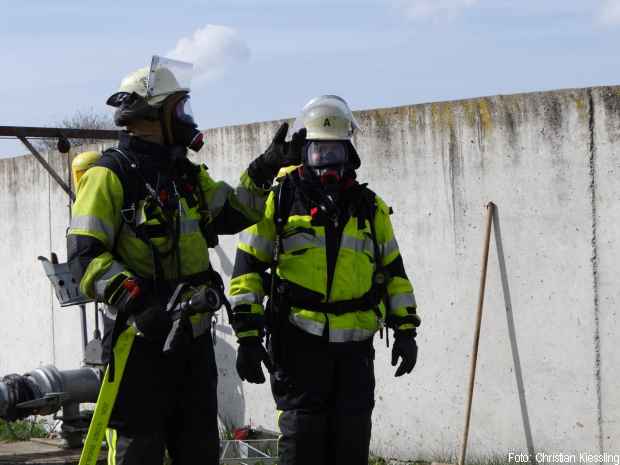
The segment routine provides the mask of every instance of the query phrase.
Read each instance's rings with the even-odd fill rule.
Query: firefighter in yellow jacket
[[[241,378],[253,383],[265,382],[261,362],[270,370],[272,391],[279,411],[280,465],[323,464],[367,465],[375,387],[373,336],[386,325],[395,331],[395,339],[392,350],[392,366],[401,360],[395,376],[411,372],[417,359],[416,330],[419,324],[413,290],[406,273],[390,220],[390,208],[366,186],[357,182],[355,170],[360,167],[360,159],[350,139],[358,126],[346,102],[338,96],[322,96],[309,101],[295,125],[308,131],[302,151],[302,166],[288,174],[268,197],[264,219],[241,233],[230,290],[230,300],[234,310],[233,326],[239,341],[237,370]],[[268,338],[268,353],[261,343],[265,328]],[[269,296],[267,311],[263,311],[263,298]]]
[[[216,386],[217,374],[210,330],[212,313],[206,310],[190,316],[181,344],[165,353],[162,348],[172,326],[166,304],[179,283],[187,283],[192,289],[207,288],[222,291],[221,280],[210,264],[208,249],[216,244],[218,234],[234,234],[262,219],[268,189],[279,168],[299,158],[292,145],[284,141],[288,126],[281,127],[269,148],[244,171],[236,188],[213,180],[206,168],[188,161],[187,150],[198,151],[204,143],[191,112],[188,80],[191,64],[154,57],[151,66],[134,71],[122,81],[119,91],[110,97],[107,103],[116,108],[115,123],[125,129],[117,147],[105,151],[100,159],[80,177],[67,239],[69,263],[83,293],[106,304],[104,347],[109,350],[117,335],[128,325],[134,325],[139,331],[131,350],[107,433],[110,465],[162,464],[166,447],[175,465],[219,463]]]

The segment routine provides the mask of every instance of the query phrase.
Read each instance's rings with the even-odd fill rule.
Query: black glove
[[[392,356],[391,365],[396,367],[399,357],[403,358],[395,373],[395,377],[399,377],[407,373],[411,373],[416,363],[418,350],[415,338],[415,330],[402,330],[404,331],[395,330],[395,340],[392,349]]]
[[[288,123],[283,123],[276,133],[270,145],[265,152],[252,162],[248,169],[248,173],[254,182],[259,186],[267,188],[271,186],[273,180],[280,168],[293,165],[300,164],[302,160],[302,150],[306,140],[306,129],[304,128],[293,134],[292,138],[290,142],[285,141],[286,135],[288,131]]]
[[[114,293],[113,297],[106,299],[106,302],[116,308],[118,312],[123,314],[127,317],[144,308],[144,296],[146,287],[142,279],[135,277],[127,277],[123,275],[118,275],[115,282],[108,286]]]
[[[166,339],[172,327],[172,322],[170,317],[163,306],[155,302],[153,302],[144,309],[135,315],[135,323],[136,327],[143,335],[145,339],[152,342],[163,343]]]
[[[272,365],[268,354],[258,337],[239,338],[239,344],[236,363],[236,368],[240,378],[251,383],[260,384],[265,383],[265,377],[260,363],[264,363],[269,372],[272,372]]]
[[[111,304],[116,307],[123,321],[126,321],[130,316],[134,317],[136,327],[143,334],[145,339],[155,342],[164,342],[172,326],[171,320],[164,307],[150,290],[146,281],[138,277],[124,278],[120,284],[120,288]]]

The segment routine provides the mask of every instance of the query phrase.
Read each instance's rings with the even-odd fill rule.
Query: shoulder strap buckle
[[[136,217],[136,205],[134,201],[129,208],[121,209],[120,214],[121,212],[121,217],[124,223],[131,225],[133,225],[135,221]]]

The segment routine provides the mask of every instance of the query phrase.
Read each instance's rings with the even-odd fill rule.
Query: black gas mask
[[[187,93],[180,93],[168,97],[164,102],[160,110],[160,119],[166,145],[175,145],[185,147],[197,152],[201,149],[204,144],[202,132],[199,131],[194,119],[189,99],[191,99]]]
[[[187,92],[179,92],[168,97],[160,107],[150,105],[146,99],[136,93],[118,92],[108,99],[107,104],[118,108],[114,114],[115,124],[120,127],[127,126],[134,121],[141,119],[149,121],[159,121],[161,126],[166,145],[188,148],[194,151],[199,151],[203,145],[203,135],[198,129],[194,120]]]
[[[322,140],[310,140],[306,145],[303,153],[305,170],[309,170],[310,176],[328,190],[337,190],[338,186],[344,175],[348,160],[348,153],[347,146],[345,141]]]

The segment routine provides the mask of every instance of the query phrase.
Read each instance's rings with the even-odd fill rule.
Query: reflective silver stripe
[[[362,239],[357,238],[346,235],[342,235],[341,247],[351,249],[357,252],[366,252],[369,254],[374,256],[374,247],[371,239],[368,238]]]
[[[271,257],[273,254],[273,241],[266,238],[258,235],[252,234],[246,231],[242,231],[239,235],[239,241],[257,250],[267,256]]]
[[[263,211],[265,205],[266,199],[266,195],[258,195],[253,193],[246,188],[242,186],[238,186],[236,189],[236,194],[237,198],[241,204],[248,208],[259,211]]]
[[[230,296],[228,300],[233,308],[241,304],[257,304],[261,303],[262,299],[259,299],[258,295],[254,293],[244,293],[239,295]]]
[[[94,281],[94,288],[96,297],[100,299],[104,298],[106,289],[110,279],[116,276],[116,275],[125,271],[125,267],[120,263],[116,261],[112,261],[110,267],[100,276]]]
[[[125,268],[120,262],[112,260],[110,267],[101,275],[96,279],[101,280],[108,280],[113,277],[122,272],[125,271]]]
[[[313,247],[325,247],[325,238],[322,236],[314,236],[308,233],[298,233],[283,239],[282,242],[283,249],[286,251],[299,249]]]
[[[211,198],[208,204],[209,210],[212,215],[216,216],[223,207],[227,200],[229,193],[233,191],[232,187],[225,183],[222,183],[217,185],[215,192]]]
[[[103,233],[105,235],[109,242],[112,242],[114,235],[114,231],[113,227],[109,226],[102,220],[94,216],[88,215],[82,216],[74,216],[71,220],[70,229],[80,229],[90,231],[94,231]]]
[[[192,329],[193,337],[196,338],[204,334],[211,329],[211,319],[210,315],[206,314],[197,322],[195,323],[192,322]]]
[[[397,242],[395,238],[392,239],[384,244],[380,244],[379,246],[381,250],[383,258],[388,256],[395,251],[399,250]]]
[[[94,282],[94,286],[95,296],[99,299],[103,300],[105,297],[105,292],[108,282],[109,281],[106,281],[98,280]]]
[[[415,297],[413,293],[402,293],[394,295],[389,298],[390,302],[391,309],[395,309],[405,307],[416,307]]]
[[[146,216],[146,212],[144,211],[145,201],[142,200],[138,202],[138,206],[136,212],[135,224],[138,225],[145,223],[147,220]]]
[[[373,336],[374,332],[366,329],[357,328],[347,329],[339,329],[329,328],[329,342],[342,342],[361,341],[369,339]]]
[[[291,312],[289,316],[289,320],[292,324],[308,333],[319,336],[323,334],[325,323],[319,322],[302,317],[295,313]]]
[[[181,222],[180,226],[180,230],[181,234],[189,234],[197,232],[200,232],[200,221],[197,219],[183,219]]]
[[[357,328],[345,329],[339,329],[329,328],[329,342],[340,342],[361,341],[369,339],[373,336],[374,332],[366,329]],[[325,323],[323,323],[304,318],[295,313],[290,313],[289,320],[292,324],[310,334],[320,336],[323,334]]]

